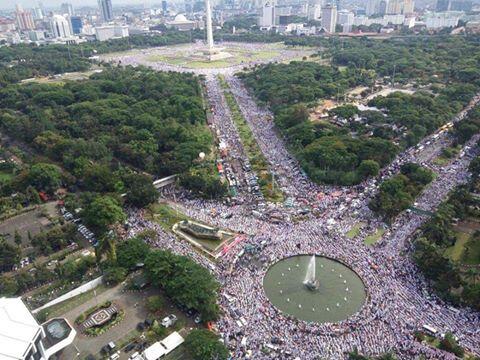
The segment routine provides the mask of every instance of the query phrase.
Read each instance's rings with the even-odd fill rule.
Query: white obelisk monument
[[[208,52],[211,54],[215,53],[213,39],[212,20],[211,15],[211,11],[210,0],[205,0],[206,16],[206,20],[207,40]]]
[[[206,16],[206,20],[207,42],[207,48],[204,52],[205,55],[207,55],[210,61],[214,60],[218,60],[228,58],[232,56],[230,53],[223,51],[223,48],[219,48],[214,46],[213,36],[212,19],[212,14],[210,0],[205,0]]]

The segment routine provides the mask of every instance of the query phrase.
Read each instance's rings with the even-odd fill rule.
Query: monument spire
[[[214,52],[213,34],[212,25],[211,11],[210,0],[205,0],[206,14],[206,19],[207,39],[207,43],[209,52],[212,53]]]

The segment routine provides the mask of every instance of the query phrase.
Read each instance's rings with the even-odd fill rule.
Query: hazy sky
[[[68,2],[75,6],[97,6],[97,0],[41,0],[41,1],[45,7],[59,7],[62,2]],[[36,0],[0,0],[0,8],[14,8],[15,4],[19,3],[26,8],[30,8],[35,6],[39,2]],[[143,4],[145,0],[112,0],[113,5],[114,4],[120,5],[125,4]]]

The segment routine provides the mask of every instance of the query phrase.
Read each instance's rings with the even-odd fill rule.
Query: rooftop
[[[29,348],[32,341],[41,330],[40,326],[20,298],[0,298],[0,358],[22,359]]]

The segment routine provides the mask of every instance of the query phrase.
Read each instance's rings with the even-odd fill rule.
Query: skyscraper
[[[74,10],[72,4],[68,3],[62,3],[60,7],[61,14],[64,15],[66,14],[70,16],[74,15]]]
[[[379,12],[380,4],[380,1],[378,0],[368,0],[366,6],[366,15],[369,16],[380,13]]]
[[[437,0],[436,7],[436,11],[438,12],[449,11],[451,7],[451,1],[449,0]]]
[[[68,22],[63,15],[53,15],[50,19],[50,28],[52,33],[55,38],[67,38],[71,36],[70,27],[69,23]]]
[[[262,15],[259,20],[259,26],[262,27],[269,28],[274,26],[275,24],[275,4],[274,0],[267,0],[263,2],[262,11]]]
[[[74,35],[80,34],[82,31],[83,25],[82,18],[79,16],[71,16],[70,19],[72,31]]]
[[[328,4],[323,7],[322,6],[321,15],[322,13],[321,22],[322,27],[326,32],[330,33],[334,33],[337,19],[337,11],[336,6],[331,4]]]
[[[161,2],[162,7],[162,11],[164,15],[167,13],[167,2],[166,0],[162,0],[162,4]]]
[[[35,27],[33,17],[30,11],[25,11],[22,6],[17,4],[16,7],[16,11],[15,13],[17,24],[20,30],[33,30]]]
[[[100,11],[102,20],[105,22],[109,22],[109,21],[113,20],[113,13],[112,4],[111,0],[98,0],[98,4]]]

